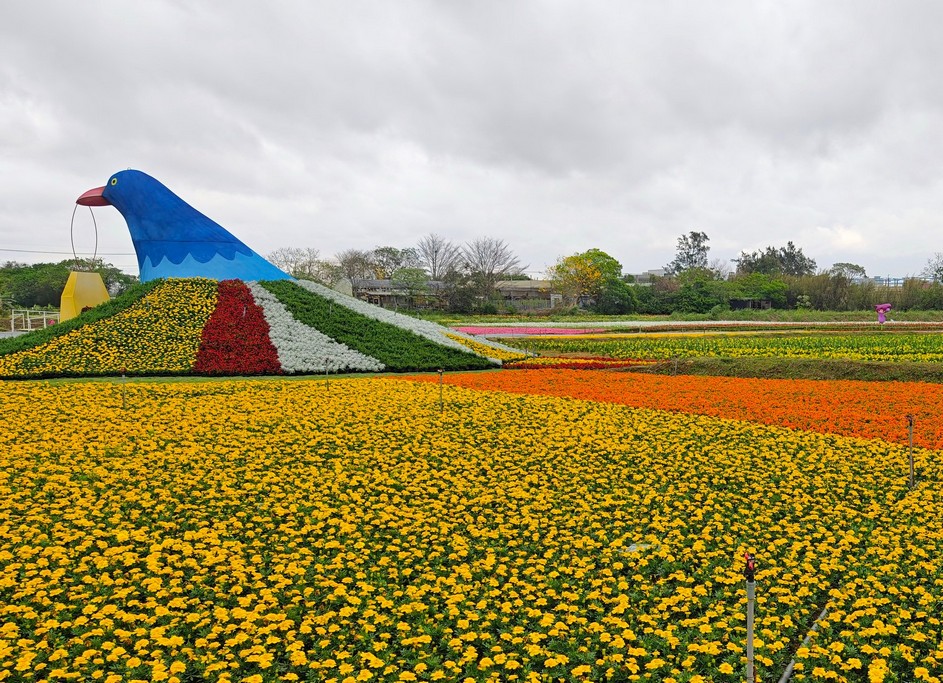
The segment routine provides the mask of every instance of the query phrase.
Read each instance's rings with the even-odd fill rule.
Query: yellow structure
[[[70,274],[65,287],[61,296],[60,313],[60,321],[64,321],[78,316],[84,308],[96,306],[109,300],[110,297],[100,274],[91,272],[77,272],[73,271]]]

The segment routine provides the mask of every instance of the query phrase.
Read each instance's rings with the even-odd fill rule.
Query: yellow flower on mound
[[[217,282],[208,279],[189,278],[167,280],[153,289],[139,301],[116,315],[83,326],[38,347],[0,357],[0,377],[48,375],[91,375],[133,373],[162,373],[187,374],[193,368],[203,327],[217,304]]]
[[[507,362],[529,358],[530,354],[520,351],[497,347],[491,344],[469,339],[463,336],[447,333],[446,336],[470,349],[477,354],[485,357]]]

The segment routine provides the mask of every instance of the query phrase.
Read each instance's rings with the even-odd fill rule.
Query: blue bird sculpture
[[[189,205],[156,179],[140,171],[130,169],[113,174],[105,186],[87,191],[76,200],[78,204],[88,206],[114,206],[123,216],[128,226],[137,256],[141,282],[168,277],[203,277],[213,279],[269,280],[292,279],[289,275],[265,260],[224,228]]]

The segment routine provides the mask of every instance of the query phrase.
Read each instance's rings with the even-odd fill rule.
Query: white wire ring
[[[79,261],[75,247],[74,240],[74,220],[78,205],[77,203],[74,207],[70,227],[70,240],[74,259],[77,266]],[[93,222],[95,239],[94,248],[92,259],[93,263],[97,258],[98,236],[97,226],[97,222],[94,216],[91,206],[88,206]]]

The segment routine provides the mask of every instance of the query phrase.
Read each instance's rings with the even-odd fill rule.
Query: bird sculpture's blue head
[[[138,170],[127,170],[113,174],[105,186],[90,190],[79,197],[76,203],[89,206],[114,206],[123,216],[128,226],[137,256],[142,282],[165,277],[204,277],[214,279],[268,280],[291,279],[288,275],[264,259],[225,229],[192,207],[154,178]]]

